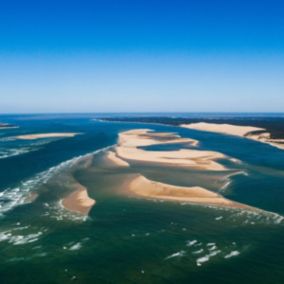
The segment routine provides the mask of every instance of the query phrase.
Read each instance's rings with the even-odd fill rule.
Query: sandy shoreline
[[[118,145],[115,150],[118,157],[124,160],[131,161],[166,164],[175,166],[188,167],[205,170],[219,171],[226,170],[226,168],[214,160],[225,158],[225,156],[221,153],[210,151],[203,151],[195,149],[184,149],[173,151],[150,151],[142,149],[140,147],[153,145],[176,144],[178,143],[183,144],[187,143],[193,146],[197,146],[198,141],[188,138],[181,138],[174,134],[170,133],[153,133],[146,129],[139,130],[133,130],[120,133],[119,138]]]
[[[243,126],[227,124],[220,124],[200,122],[200,123],[183,124],[179,126],[186,128],[203,131],[218,133],[242,137],[254,140],[260,142],[265,143],[280,149],[284,149],[284,139],[272,139],[270,133],[264,128],[255,127],[249,126]]]
[[[185,138],[176,137],[173,133],[159,133],[151,132],[146,129],[140,129],[138,130],[133,130],[120,133],[118,143],[114,150],[106,152],[105,156],[110,165],[119,166],[127,166],[123,162],[127,163],[128,167],[131,167],[131,161],[142,162],[144,166],[154,162],[162,166],[179,167],[183,168],[185,166],[195,169],[207,171],[223,171],[228,169],[213,160],[226,157],[221,153],[206,151],[186,149],[182,149],[177,151],[150,151],[138,148],[144,146],[166,144],[176,141],[180,141],[197,145],[198,141]],[[252,210],[257,210],[257,209],[228,199],[217,193],[198,185],[189,187],[179,186],[164,183],[149,179],[140,173],[125,173],[125,181],[122,186],[122,190],[125,194],[132,195],[147,199],[156,199],[180,202],[186,202],[191,204],[200,205],[243,209]]]
[[[84,215],[88,215],[89,212],[95,203],[95,200],[89,197],[88,194],[87,189],[83,186],[79,184],[77,184],[75,190],[62,200],[62,204],[64,208],[73,212],[79,213]]]
[[[139,172],[139,165],[137,168],[137,162],[143,162],[143,167],[155,163],[160,166],[168,167],[181,168],[187,167],[191,169],[209,172],[219,171],[223,173],[229,170],[214,160],[227,157],[221,153],[210,151],[204,151],[196,149],[184,149],[169,151],[152,151],[145,149],[141,149],[141,147],[153,145],[163,145],[172,143],[176,144],[180,143],[181,147],[187,144],[194,146],[198,145],[198,141],[188,138],[182,138],[172,133],[164,133],[152,132],[146,129],[140,129],[120,133],[117,146],[105,152],[100,161],[103,171],[108,174],[108,180],[104,182],[107,191],[109,186],[118,192],[131,196],[135,196],[147,199],[156,199],[180,202],[186,202],[190,204],[209,206],[255,210],[255,208],[227,199],[220,194],[210,190],[197,184],[189,187],[173,185],[149,179]],[[73,191],[62,200],[62,205],[68,210],[82,214],[87,215],[96,201],[88,196],[87,188],[78,183],[76,183]],[[132,165],[131,161],[135,161],[135,166]],[[114,185],[110,184],[113,179]],[[125,168],[122,171],[118,168]]]
[[[42,133],[38,134],[33,134],[19,135],[14,137],[15,139],[24,140],[31,140],[38,139],[53,138],[74,137],[80,134],[81,133]]]
[[[198,186],[190,187],[173,186],[173,185],[163,183],[150,180],[143,176],[139,175],[132,180],[129,184],[129,190],[142,197],[156,199],[179,201],[186,202],[194,204],[202,204],[218,206],[224,207],[237,208],[248,209],[252,207],[246,205],[232,201],[223,197],[221,195]]]
[[[129,167],[129,163],[128,163],[125,161],[121,159],[112,151],[108,151],[106,154],[106,158],[113,164],[116,166],[123,167]]]

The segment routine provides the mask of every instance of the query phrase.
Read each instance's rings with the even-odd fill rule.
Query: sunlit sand
[[[195,204],[202,204],[236,208],[242,208],[246,209],[251,208],[243,204],[232,201],[221,196],[221,195],[198,186],[192,187],[187,187],[175,186],[163,183],[150,180],[141,175],[139,175],[132,180],[129,184],[129,190],[140,196],[147,198],[158,199],[187,202]]]
[[[133,130],[120,133],[117,146],[112,150],[107,151],[105,155],[108,165],[123,167],[131,167],[132,162],[140,162],[145,166],[155,163],[159,166],[187,168],[204,171],[221,171],[223,172],[228,170],[222,165],[214,160],[227,157],[221,153],[209,151],[203,151],[196,149],[183,149],[171,151],[150,151],[140,148],[144,146],[169,144],[170,143],[180,143],[181,148],[185,144],[189,144],[194,147],[198,145],[198,141],[188,138],[182,138],[172,133],[162,133],[152,132],[146,129],[140,129],[138,130]],[[123,192],[133,195],[148,199],[155,199],[184,202],[192,204],[203,205],[207,206],[210,205],[221,207],[240,208],[244,209],[255,210],[255,208],[236,202],[230,200],[217,193],[198,185],[189,187],[173,185],[149,179],[142,174],[138,172],[135,174],[125,174],[125,180],[123,183]],[[117,185],[117,190],[122,187]]]
[[[264,143],[269,144],[280,149],[284,149],[284,139],[272,139],[270,133],[264,128],[255,127],[249,126],[242,126],[227,124],[220,124],[200,122],[201,123],[182,124],[181,127],[197,130],[212,132],[243,137]]]
[[[14,137],[14,138],[22,140],[31,140],[38,139],[53,138],[76,137],[74,136],[81,134],[79,133],[42,133],[40,134],[35,134],[19,135]]]
[[[74,191],[62,200],[62,205],[68,210],[79,213],[84,215],[88,215],[89,212],[95,203],[95,200],[89,197],[88,194],[87,189],[83,186],[79,184],[76,187],[75,191]]]
[[[224,158],[225,156],[221,153],[210,151],[203,151],[195,149],[183,149],[175,151],[147,151],[140,148],[139,147],[154,145],[185,143],[195,146],[198,144],[198,141],[187,138],[182,138],[170,133],[166,134],[152,133],[148,130],[144,129],[145,130],[136,130],[120,133],[119,138],[118,145],[116,148],[116,153],[121,159],[152,163],[159,163],[179,166],[190,167],[198,169],[210,170],[215,171],[226,170],[226,168],[215,160]]]

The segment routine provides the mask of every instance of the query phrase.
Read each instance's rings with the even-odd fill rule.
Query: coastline
[[[199,122],[200,123],[181,124],[180,127],[196,130],[203,131],[218,133],[227,135],[231,135],[245,138],[270,145],[279,149],[284,150],[284,139],[272,139],[270,133],[264,128],[249,126],[242,126],[230,124],[219,124],[215,123]]]
[[[146,129],[140,129],[120,132],[117,146],[112,150],[105,153],[105,157],[108,163],[110,168],[114,166],[131,167],[132,162],[137,163],[143,163],[143,165],[148,165],[155,163],[160,166],[179,168],[190,168],[208,172],[220,171],[221,172],[229,170],[214,160],[220,158],[225,158],[224,154],[208,151],[202,151],[197,149],[191,150],[183,149],[176,151],[150,151],[141,149],[140,147],[152,145],[161,145],[170,143],[179,139],[181,146],[183,142],[198,144],[198,141],[187,138],[177,138],[175,134],[171,133],[166,133],[152,132]],[[139,172],[129,174],[125,173],[125,183],[123,183],[122,190],[125,194],[132,196],[137,196],[147,199],[164,200],[180,202],[184,202],[197,205],[222,207],[240,209],[245,209],[255,211],[259,209],[240,203],[228,199],[224,197],[219,193],[207,189],[197,184],[194,186],[178,186],[156,181],[148,178]]]
[[[146,129],[140,130],[133,130],[120,133],[117,147],[115,149],[116,155],[123,160],[130,161],[152,163],[165,164],[174,166],[189,167],[202,170],[225,171],[225,167],[216,161],[218,159],[222,159],[226,157],[222,153],[211,151],[204,151],[196,149],[181,149],[173,151],[152,151],[141,149],[141,147],[156,145],[177,144],[189,144],[192,146],[197,146],[199,141],[188,138],[183,138],[171,133],[153,133]]]
[[[145,176],[139,175],[131,180],[128,186],[128,190],[141,197],[155,199],[184,202],[192,204],[201,205],[212,205],[218,207],[225,207],[242,209],[257,210],[257,209],[247,205],[232,201],[226,198],[221,195],[206,189],[198,186],[190,187],[175,186],[147,179]]]

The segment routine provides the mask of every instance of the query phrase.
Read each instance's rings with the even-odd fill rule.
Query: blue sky
[[[284,108],[284,2],[279,0],[239,1],[200,0],[150,1],[99,0],[87,1],[11,1],[0,4],[0,112],[126,112],[169,111],[178,112],[220,111],[245,112],[281,112]]]

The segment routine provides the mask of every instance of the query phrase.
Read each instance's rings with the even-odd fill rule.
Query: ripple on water
[[[5,231],[0,232],[0,242],[6,242],[13,245],[17,246],[20,245],[24,245],[32,243],[37,242],[44,233],[45,231],[46,233],[46,229],[43,229],[40,231],[33,233],[23,234],[25,233],[21,231],[28,229],[28,228],[23,227],[21,228],[16,228]],[[20,231],[22,233],[19,233],[19,229]]]

